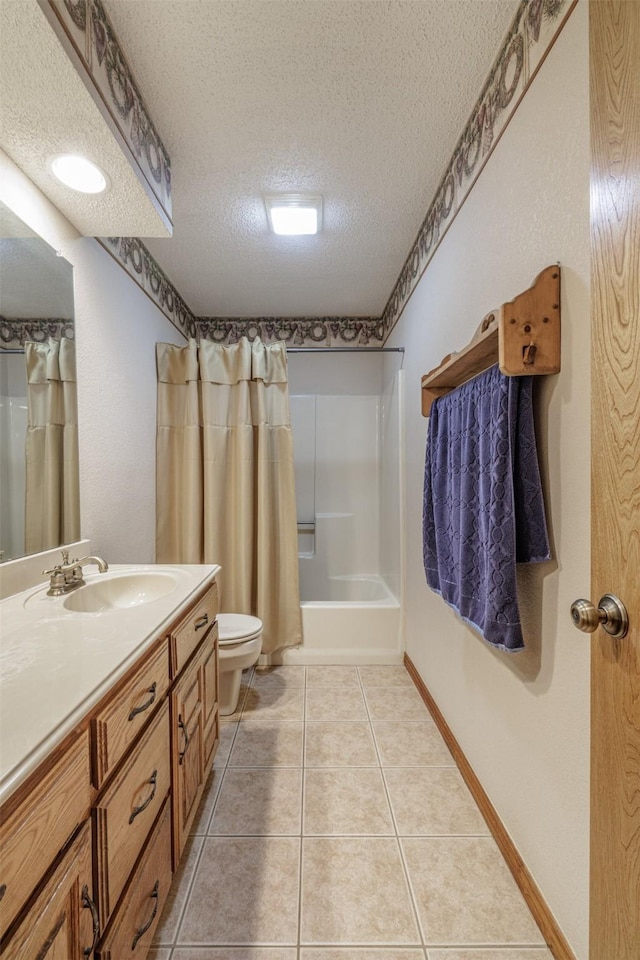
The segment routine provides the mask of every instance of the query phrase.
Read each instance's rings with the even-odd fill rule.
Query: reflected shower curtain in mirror
[[[220,601],[222,611],[257,615],[263,622],[263,653],[302,642],[298,579],[298,554],[292,435],[290,421],[286,350],[284,342],[268,345],[245,338],[233,346],[191,341],[184,347],[157,343],[158,395],[157,466],[157,563],[220,563]]]
[[[50,339],[45,343],[25,342],[25,355],[27,375],[28,422],[26,440],[25,553],[37,552],[77,540],[80,536],[79,479],[77,412],[77,392],[74,344],[69,339]]]

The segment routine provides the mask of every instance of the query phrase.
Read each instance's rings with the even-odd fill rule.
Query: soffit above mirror
[[[82,234],[88,236],[124,236],[171,237],[170,203],[168,213],[154,194],[140,166],[134,162],[123,137],[113,132],[102,113],[109,113],[104,105],[100,108],[88,88],[93,82],[87,71],[84,83],[79,72],[83,67],[77,58],[77,69],[45,15],[55,16],[44,3],[40,5],[36,0],[4,0],[0,5],[0,60],[2,64],[0,92],[0,146]],[[95,161],[107,174],[111,182],[108,192],[94,195],[77,193],[57,181],[47,168],[47,160],[60,153],[80,153]]]

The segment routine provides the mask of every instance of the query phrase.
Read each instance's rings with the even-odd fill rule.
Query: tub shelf
[[[422,377],[422,416],[429,416],[431,405],[436,398],[444,395],[498,362],[502,373],[509,376],[544,375],[560,372],[560,266],[556,264],[548,267],[539,274],[530,288],[485,317],[472,341],[460,352],[447,355],[438,367]]]

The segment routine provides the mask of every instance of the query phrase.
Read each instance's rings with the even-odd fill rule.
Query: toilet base
[[[219,712],[221,716],[228,716],[234,714],[237,707],[241,685],[242,669],[225,672],[220,674],[219,683]]]
[[[253,666],[259,658],[262,642],[261,634],[248,640],[235,643],[221,643],[219,649],[219,712],[222,717],[234,714],[237,708],[243,670]]]

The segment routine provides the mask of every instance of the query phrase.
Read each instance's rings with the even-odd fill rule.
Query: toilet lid
[[[263,624],[259,618],[250,615],[234,614],[225,613],[218,616],[219,643],[234,642],[255,637],[262,631]]]

